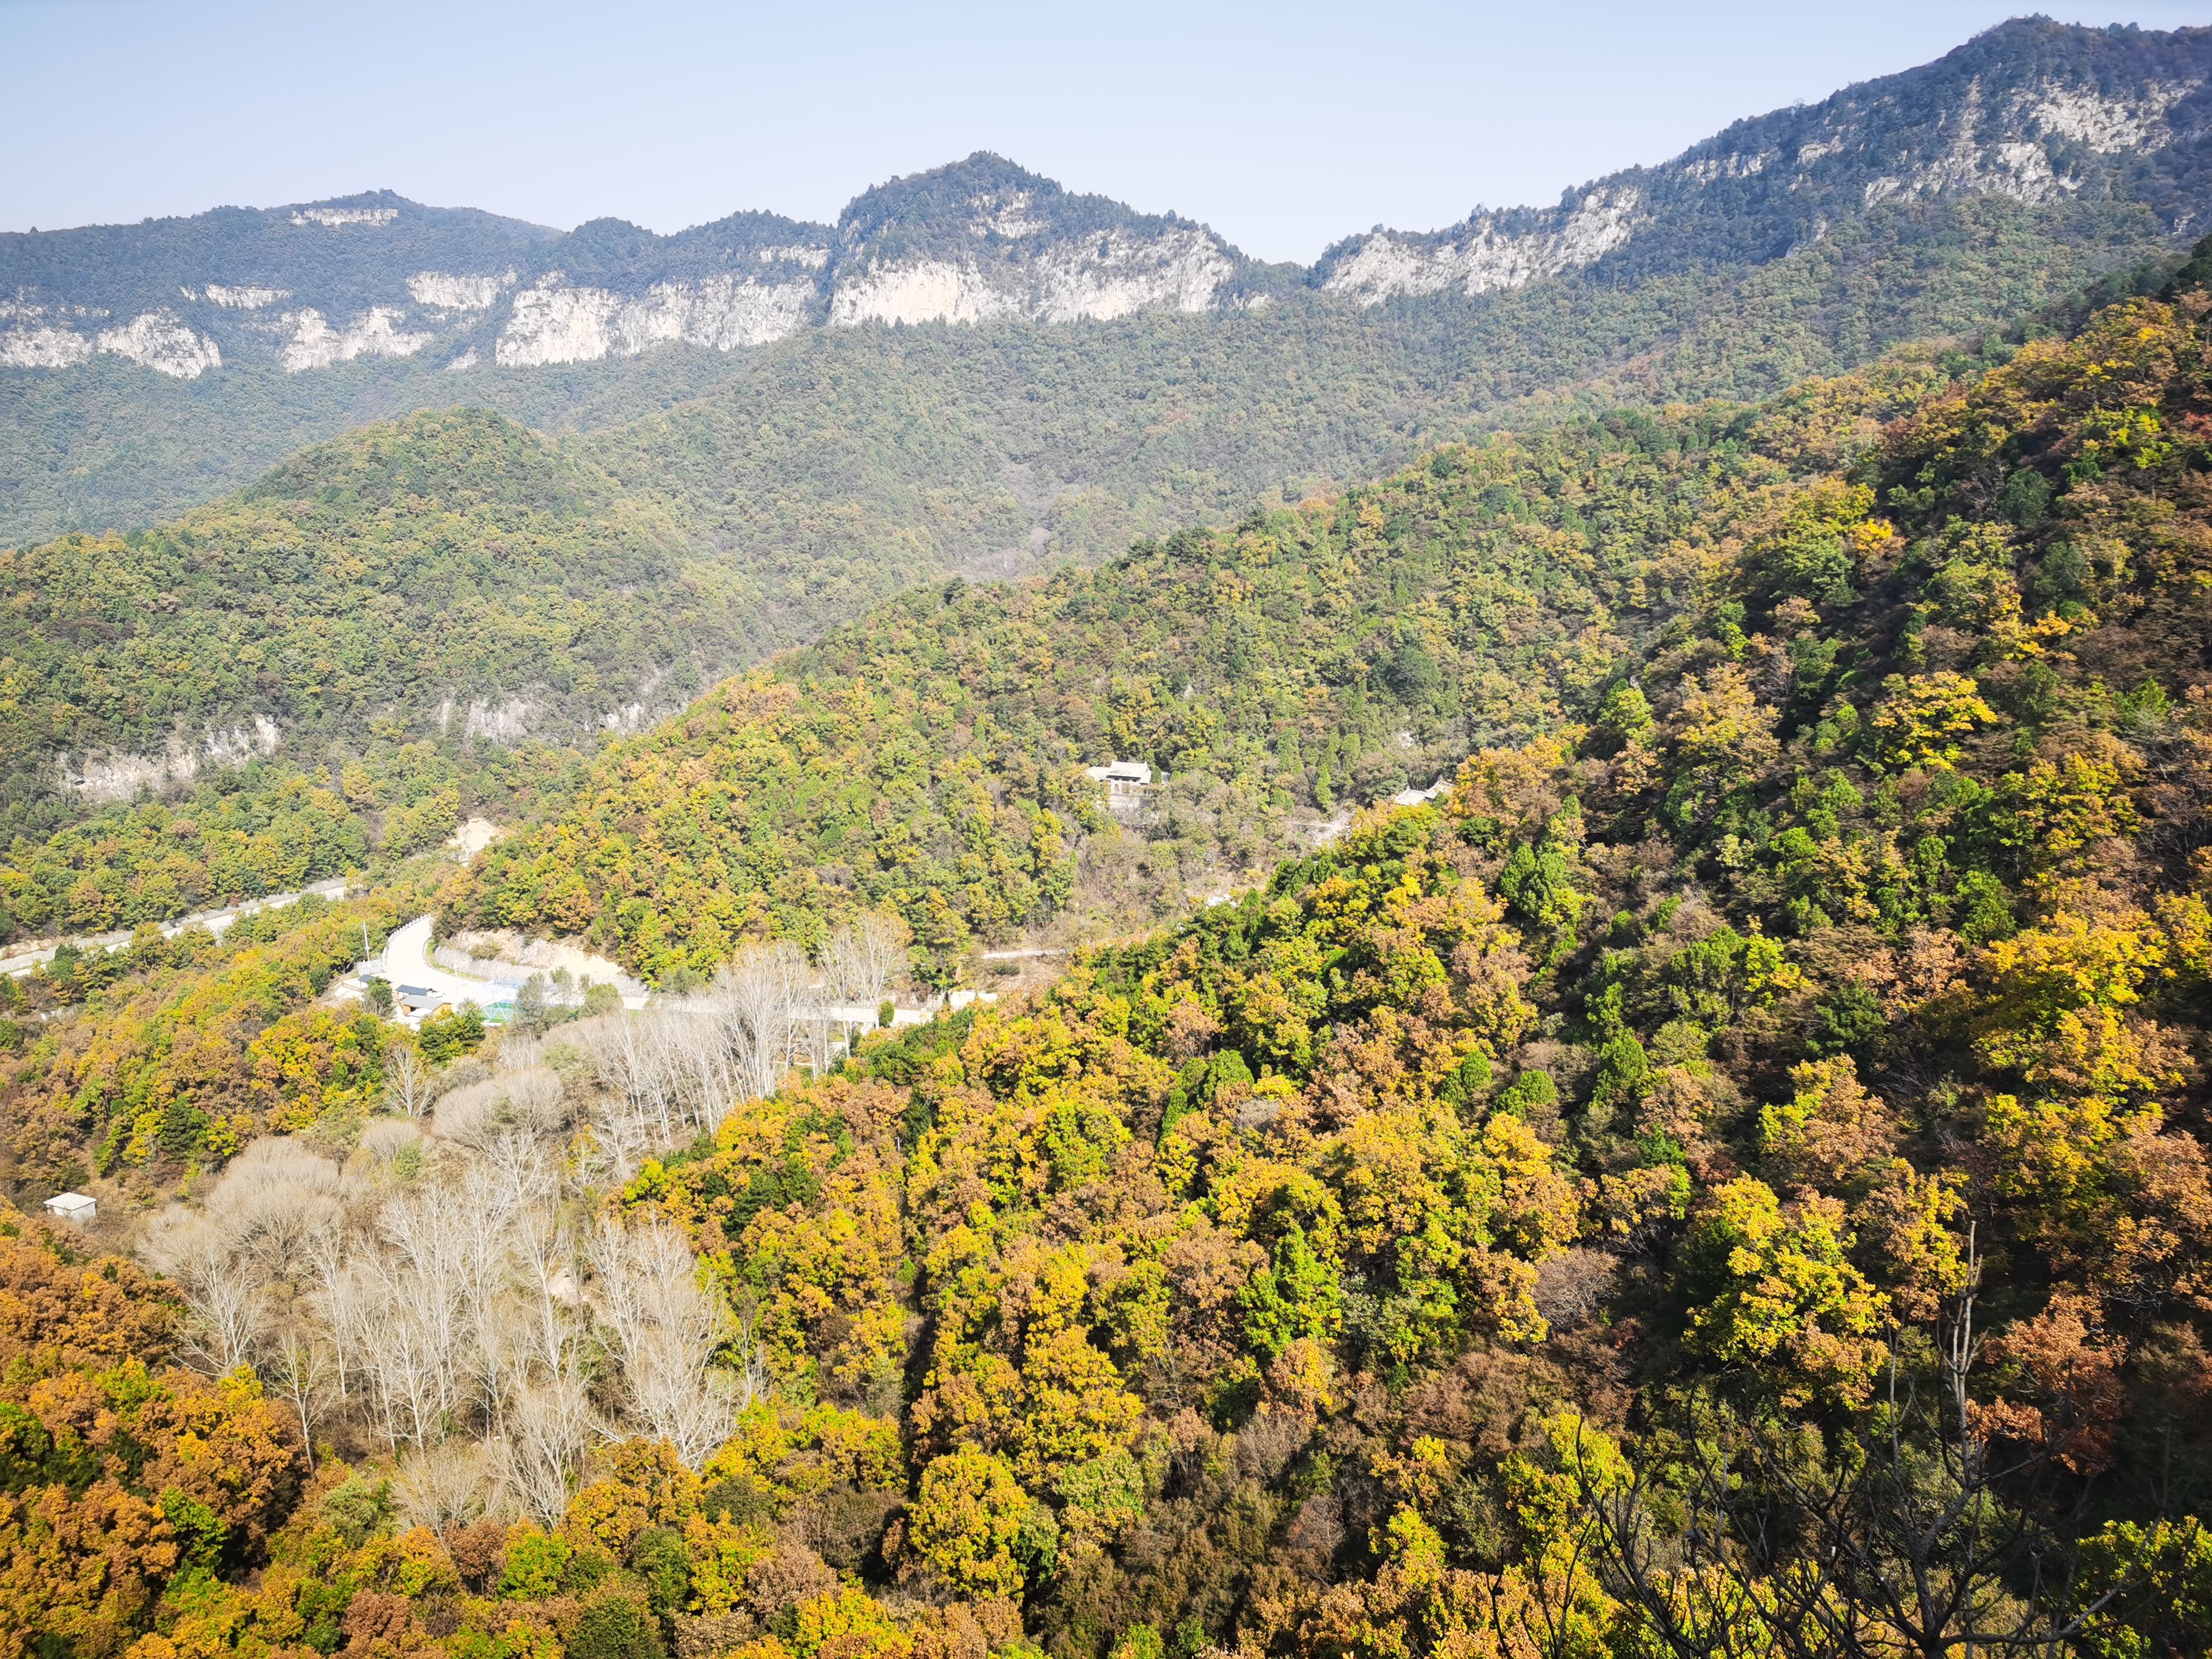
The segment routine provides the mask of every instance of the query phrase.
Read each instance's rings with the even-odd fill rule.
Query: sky
[[[429,204],[474,206],[562,228],[610,215],[665,233],[750,208],[826,221],[868,185],[988,149],[1077,189],[1200,220],[1259,258],[1310,261],[1332,240],[1370,228],[1439,228],[1481,205],[1539,204],[1619,167],[1663,160],[1731,121],[1927,61],[2024,7],[1966,0],[1719,0],[1709,4],[1417,3],[1224,4],[1115,0],[1110,4],[718,4],[693,0],[272,3],[270,0],[0,0],[0,231],[132,221],[230,204],[276,205],[384,187]],[[2050,14],[2074,22],[2212,25],[2212,0],[2109,0],[2093,9],[2043,0]]]

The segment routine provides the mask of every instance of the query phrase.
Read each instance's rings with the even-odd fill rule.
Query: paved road
[[[332,900],[344,897],[349,885],[346,878],[332,878],[298,891],[268,896],[222,909],[196,912],[161,925],[163,936],[172,938],[193,927],[203,927],[218,936],[241,917],[261,910],[285,908],[308,893]],[[57,946],[45,945],[0,957],[0,975],[21,976],[53,958]],[[127,947],[133,931],[126,929],[94,936],[82,936],[71,941],[80,951],[102,951],[110,952]]]
[[[512,982],[460,974],[437,964],[430,957],[434,917],[424,915],[391,933],[382,955],[374,960],[379,975],[395,987],[410,986],[431,991],[451,1003],[470,1002],[482,1007],[514,1002],[517,985],[541,969],[505,961],[487,961],[485,965],[513,976]],[[647,997],[634,994],[623,998],[624,1006],[637,1010],[646,1006]]]
[[[383,977],[394,986],[410,986],[429,990],[453,1003],[470,1002],[482,1007],[514,1001],[514,988],[496,981],[458,975],[434,964],[428,955],[434,918],[425,915],[392,933],[378,962]]]

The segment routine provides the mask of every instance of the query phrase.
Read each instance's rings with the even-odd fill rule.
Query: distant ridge
[[[2117,274],[2169,263],[2212,222],[2212,30],[2097,30],[2031,19],[1998,26],[1931,64],[1734,125],[1666,163],[1607,174],[1542,207],[1479,211],[1441,231],[1376,230],[1339,242],[1311,267],[1257,262],[1197,222],[1075,191],[988,153],[877,185],[827,225],[747,210],[665,237],[611,217],[562,231],[379,192],[117,227],[0,235],[0,546],[75,531],[150,526],[240,486],[299,447],[413,410],[472,404],[545,431],[614,433],[704,401],[712,408],[617,447],[627,481],[658,493],[723,555],[919,562],[994,570],[1103,553],[1178,518],[1237,510],[1261,493],[1369,473],[1529,399],[1647,403],[1765,395],[1802,376],[1851,368],[1903,341],[1989,329]]]
[[[1774,261],[1888,204],[1989,194],[2034,204],[2123,200],[2142,204],[2169,234],[2185,234],[2212,212],[2212,30],[2100,30],[2025,19],[1996,27],[1934,63],[1735,125],[1660,167],[1627,169],[1566,192],[1553,207],[1480,210],[1443,231],[1375,231],[1334,244],[1313,267],[1262,265],[1198,223],[1079,193],[988,153],[879,185],[853,200],[834,227],[749,211],[665,237],[610,218],[563,234],[472,210],[428,208],[386,191],[265,210],[227,208],[190,218],[0,237],[0,367],[55,373],[109,354],[182,379],[257,357],[301,374],[362,358],[425,356],[453,367],[543,368],[635,355],[679,342],[723,351],[763,344],[813,325],[1106,320],[1142,311],[1231,312],[1309,289],[1364,305],[1434,296],[1475,297],[1595,268],[1612,283],[1644,281],[1697,265]]]

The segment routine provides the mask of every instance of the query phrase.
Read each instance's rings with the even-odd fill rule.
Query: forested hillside
[[[903,913],[942,970],[974,936],[998,943],[1071,905],[1096,929],[1114,916],[1175,914],[1194,894],[1250,884],[1310,841],[1316,816],[1431,781],[1480,744],[1551,730],[1595,697],[1694,594],[1699,561],[1771,518],[1791,483],[1871,439],[1874,419],[1946,372],[1921,353],[1753,411],[1722,404],[1666,419],[1618,413],[1441,450],[1398,477],[1210,530],[1189,530],[1104,565],[1011,586],[951,584],[916,592],[720,689],[664,729],[611,748],[596,764],[574,809],[490,855],[455,915],[478,923],[584,933],[650,975],[712,970],[738,939],[764,927],[811,942],[850,908],[884,903]],[[1141,860],[1093,859],[1099,885],[1079,894],[1070,846],[1106,825],[1083,769],[1114,757],[1160,768]]]
[[[175,851],[115,815],[58,848],[38,846],[82,808],[56,789],[55,757],[103,750],[164,763],[167,744],[273,721],[282,763],[178,815],[254,819],[252,866],[295,866],[259,826],[289,812],[274,790],[338,789],[349,764],[379,779],[342,837],[320,843],[315,875],[359,862],[362,845],[408,851],[464,807],[513,811],[513,778],[542,776],[558,757],[497,750],[521,732],[571,747],[605,717],[669,708],[702,683],[935,574],[1008,574],[1109,556],[1141,533],[1237,514],[1319,458],[1322,473],[1364,474],[1436,434],[1438,390],[1424,363],[1446,357],[1502,408],[1542,384],[1538,343],[1656,327],[1650,300],[1593,288],[1572,301],[1547,289],[1519,295],[1472,337],[1449,314],[1376,312],[1344,326],[1290,302],[1231,320],[1148,317],[1078,329],[820,332],[771,349],[741,388],[590,439],[550,447],[486,415],[416,417],[336,442],[173,528],[135,538],[71,538],[13,557],[18,587],[6,642],[32,715],[12,728],[9,830],[30,838],[9,858],[26,886],[0,890],[19,932],[160,921],[205,899],[269,890],[246,880],[167,880],[149,869]],[[1850,236],[1765,277],[1725,321],[1629,363],[1638,398],[1663,402],[1718,386],[1757,392],[1901,335],[1961,327],[2051,293],[2054,271],[2094,270],[2094,246],[2066,264],[2033,209],[1984,201],[1895,211],[1887,233]],[[465,571],[476,584],[459,609],[427,602],[393,651],[380,618],[401,586],[430,599]],[[195,547],[179,614],[139,602],[175,562],[179,538]],[[1281,855],[1278,832],[1234,828],[1232,871]],[[1964,235],[1955,259],[1931,259],[1909,227],[1948,217]],[[1333,797],[1351,793],[1350,766],[1394,732],[1372,724],[1334,763]],[[630,594],[678,570],[674,604],[648,619]],[[319,551],[367,534],[382,550],[360,567]],[[1824,282],[1879,297],[1830,313],[1816,302]],[[292,660],[253,665],[229,648],[266,640]],[[1189,853],[1189,883],[1213,881],[1210,847]],[[939,918],[931,934],[955,945],[973,926]],[[391,811],[416,812],[396,841],[380,827]],[[1144,878],[1156,895],[1183,877]]]
[[[855,1059],[733,1109],[775,1030],[762,989],[790,961],[755,943],[701,1000],[470,1046],[448,1025],[415,1039],[307,1002],[349,930],[394,915],[398,895],[218,946],[155,947],[8,1062],[15,1170],[86,1155],[145,1192],[193,1166],[193,1201],[146,1230],[170,1288],[24,1234],[7,1246],[0,1630],[79,1654],[745,1655],[745,1659],[1462,1656],[2201,1652],[2206,1626],[2208,1101],[2212,979],[2212,297],[2194,287],[2103,312],[2075,339],[1808,385],[1755,411],[1635,416],[1452,450],[1389,482],[1022,589],[921,595],[718,695],[668,732],[611,755],[552,836],[597,864],[576,904],[633,946],[755,882],[754,926],[815,938],[795,850],[901,904],[887,824],[941,815],[944,904],[1083,861],[1084,805],[1046,784],[1088,731],[1257,798],[1357,780],[1376,731],[1469,748],[1436,805],[1370,811],[1343,840],[1157,935],[1085,953],[1044,994],[864,1041]],[[447,902],[537,902],[553,842],[540,838]]]
[[[246,866],[293,860],[272,850],[271,825],[307,805],[317,822],[299,827],[316,875],[362,862],[372,840],[405,851],[449,834],[470,789],[473,805],[552,764],[547,747],[590,748],[596,732],[647,723],[796,629],[781,611],[807,599],[696,555],[666,517],[540,438],[493,415],[460,411],[370,428],[303,454],[249,489],[155,532],[69,538],[0,557],[0,829],[15,844],[0,878],[7,931],[160,921],[204,899],[279,890]],[[44,843],[91,808],[149,788],[154,804],[120,807],[57,847]],[[234,829],[255,842],[228,880],[222,846]]]
[[[1600,402],[1765,397],[1808,375],[1852,368],[1901,342],[1989,327],[2177,246],[2154,213],[2125,202],[2029,204],[1980,196],[1886,205],[1778,262],[1751,269],[1720,261],[1626,285],[1591,271],[1475,299],[1446,295],[1363,308],[1340,299],[1293,292],[1260,311],[1194,316],[1153,313],[1101,323],[814,331],[730,356],[677,343],[646,356],[517,371],[485,365],[460,378],[416,360],[357,360],[305,378],[249,366],[221,380],[173,381],[103,361],[65,377],[10,379],[3,537],[31,542],[64,527],[149,525],[278,464],[295,445],[417,406],[483,405],[544,431],[579,433],[584,455],[663,502],[732,556],[933,565],[1002,573],[1010,556],[1107,557],[1133,537],[1239,510],[1255,495],[1385,471],[1425,447],[1599,388]]]

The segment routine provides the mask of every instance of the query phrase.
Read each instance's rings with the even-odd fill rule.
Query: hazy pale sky
[[[613,215],[665,233],[749,207],[826,221],[868,185],[988,149],[1079,189],[1200,219],[1259,257],[1310,260],[1330,240],[1379,222],[1419,230],[1453,222],[1475,206],[1552,202],[1565,188],[1624,165],[1661,161],[1732,120],[1928,60],[2021,8],[1978,0],[1718,0],[1714,3],[1513,3],[1223,4],[1119,0],[1110,4],[776,5],[643,0],[618,4],[392,0],[373,5],[240,0],[0,0],[0,230],[130,221],[231,204],[268,206],[386,186],[431,204],[471,205],[561,227]],[[2045,0],[2055,15],[2089,23],[2212,24],[2212,0],[2109,0],[2095,9]]]

